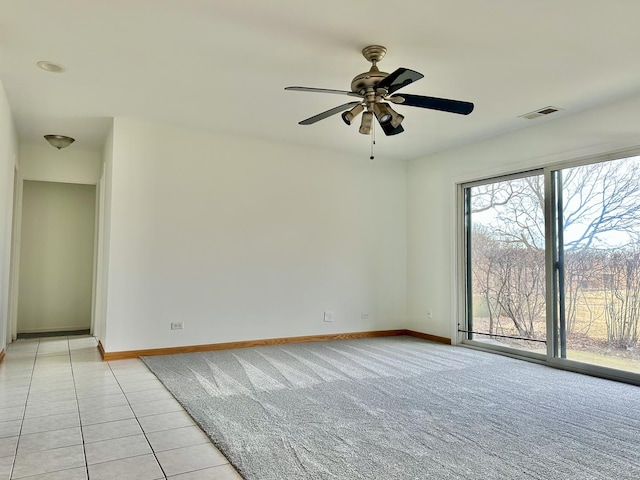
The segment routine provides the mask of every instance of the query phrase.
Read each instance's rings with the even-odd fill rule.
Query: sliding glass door
[[[640,372],[640,176],[640,156],[539,170],[462,185],[461,200],[464,205],[465,322],[460,324],[460,333],[466,342],[537,358],[587,371],[591,368],[600,373],[613,369],[634,375]]]
[[[508,347],[533,352],[546,353],[546,316],[544,198],[544,177],[541,171],[522,175],[498,179],[489,183],[468,186],[465,191],[467,218],[467,278],[468,297],[467,338],[497,347]]]
[[[553,172],[555,217],[558,249],[556,268],[558,308],[555,349],[554,356],[596,365],[640,373],[640,354],[638,342],[640,335],[640,174],[640,157],[627,158],[561,169]]]

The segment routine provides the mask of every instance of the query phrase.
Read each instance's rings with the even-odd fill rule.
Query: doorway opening
[[[71,332],[88,332],[91,327],[93,288],[96,185],[90,185],[24,180],[23,185],[17,313],[17,334],[20,339],[26,335],[51,335],[58,332],[67,335]]]

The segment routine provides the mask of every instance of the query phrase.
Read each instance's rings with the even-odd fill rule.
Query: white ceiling
[[[202,130],[244,135],[359,154],[368,157],[370,138],[359,134],[357,125],[346,126],[338,115],[311,126],[298,126],[298,121],[351,100],[343,96],[283,91],[284,86],[296,85],[349,90],[351,78],[370,67],[359,51],[368,44],[384,44],[389,50],[379,67],[388,73],[402,66],[422,72],[425,78],[405,88],[402,92],[472,101],[476,107],[469,117],[399,105],[396,109],[406,116],[403,134],[392,137],[377,136],[377,157],[408,159],[546,121],[640,93],[640,67],[638,62],[640,5],[638,0],[411,0],[395,4],[378,0],[268,0],[0,0],[0,77],[9,99],[21,142],[41,142],[45,133],[67,134],[77,138],[76,146],[97,149],[102,145],[111,117],[125,116]],[[530,122],[517,117],[550,104],[565,110]],[[35,68],[38,60],[55,61],[68,67],[65,74],[51,74]]]

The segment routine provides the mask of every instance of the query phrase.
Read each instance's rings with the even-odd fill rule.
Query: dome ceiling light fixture
[[[38,61],[36,64],[38,68],[39,68],[47,72],[54,73],[62,73],[66,71],[66,67],[60,64],[54,62],[48,61]]]
[[[59,150],[67,147],[72,144],[76,140],[74,138],[62,135],[55,135],[49,134],[51,135],[45,135],[44,137],[51,145]]]

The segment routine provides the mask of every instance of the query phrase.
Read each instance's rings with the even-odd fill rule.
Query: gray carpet
[[[408,337],[383,338],[301,344],[144,358],[146,364],[177,398],[244,478],[251,480],[294,479],[580,479],[640,479],[640,388],[554,369],[493,354],[432,343]]]

